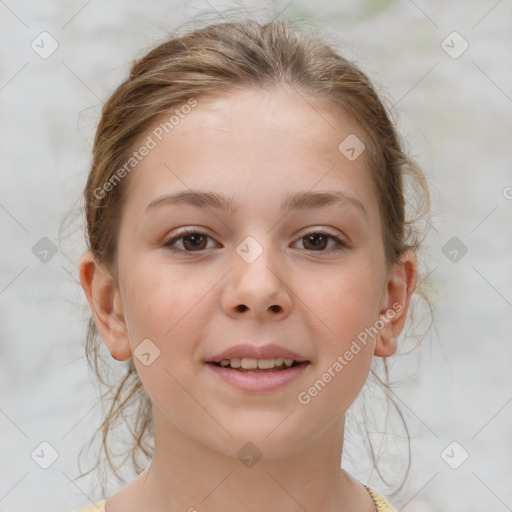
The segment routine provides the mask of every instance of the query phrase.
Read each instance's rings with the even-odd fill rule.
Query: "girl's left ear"
[[[416,255],[413,249],[406,249],[401,255],[399,261],[392,266],[389,274],[380,312],[380,318],[384,324],[377,334],[374,355],[382,357],[388,357],[392,355],[396,352],[396,337],[398,337],[404,327],[411,298],[416,286],[417,274],[417,260]]]

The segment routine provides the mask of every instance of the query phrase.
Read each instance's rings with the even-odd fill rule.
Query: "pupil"
[[[187,241],[191,241],[191,244],[192,248],[198,248],[201,243],[203,236],[204,235],[198,234],[194,234],[190,235],[187,235],[184,239],[184,245],[187,246]]]
[[[314,247],[317,248],[320,246],[323,247],[323,245],[321,242],[322,241],[326,242],[325,241],[325,237],[321,234],[312,234],[307,236],[308,242],[308,243],[311,242]],[[317,239],[321,239],[319,244],[319,240]]]

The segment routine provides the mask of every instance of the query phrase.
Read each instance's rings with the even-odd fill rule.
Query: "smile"
[[[292,359],[282,357],[265,359],[258,359],[248,357],[225,359],[216,364],[220,365],[222,367],[228,367],[242,371],[258,370],[261,371],[281,371],[298,364],[297,362]]]
[[[232,359],[225,359],[218,363],[212,362],[207,363],[206,367],[211,369],[216,377],[227,383],[245,391],[270,391],[275,390],[289,383],[302,375],[311,362],[308,361],[298,362],[291,359],[279,358],[265,359],[243,358],[234,358]]]

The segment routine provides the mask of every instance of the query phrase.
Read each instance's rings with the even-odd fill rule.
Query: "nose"
[[[267,247],[254,261],[246,260],[235,252],[233,256],[234,268],[228,273],[227,283],[222,293],[221,302],[223,310],[231,317],[238,318],[242,313],[256,320],[274,319],[282,319],[289,315],[292,304],[292,292],[287,274],[279,263],[277,255]]]

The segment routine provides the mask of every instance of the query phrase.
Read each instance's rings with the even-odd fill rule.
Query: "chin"
[[[287,415],[280,414],[272,421],[265,422],[260,419],[247,424],[237,422],[228,430],[233,437],[225,436],[221,446],[216,446],[227,455],[239,458],[246,454],[250,455],[261,456],[266,459],[279,459],[289,457],[298,451],[298,447],[304,446],[305,440],[305,433],[297,430],[298,426],[294,426],[291,421],[286,427],[285,424],[288,420],[283,420]]]

